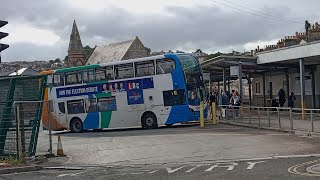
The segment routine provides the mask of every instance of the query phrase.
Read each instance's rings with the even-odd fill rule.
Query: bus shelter
[[[238,80],[239,84],[239,92],[241,97],[243,97],[244,86],[244,80],[247,80],[248,86],[249,101],[248,102],[249,105],[264,106],[271,106],[271,102],[277,97],[279,89],[283,89],[286,94],[286,106],[289,106],[289,102],[288,98],[293,91],[297,99],[295,107],[320,108],[320,41],[308,43],[266,51],[258,52],[253,56],[229,56],[223,55],[200,62],[204,72],[209,74],[209,85],[216,81],[218,85],[222,82],[224,92],[225,91],[231,91],[229,84],[230,80]]]
[[[257,58],[253,56],[232,56],[222,55],[217,57],[206,60],[201,62],[201,65],[204,72],[209,74],[209,86],[210,88],[212,83],[217,82],[220,88],[220,82],[222,82],[224,92],[231,91],[230,86],[230,80],[238,80],[239,84],[239,93],[241,97],[243,97],[244,91],[243,85],[245,79],[249,86],[248,90],[249,96],[249,100],[248,104],[251,105],[252,89],[251,84],[251,80],[255,74],[263,73],[269,69],[269,67],[264,67],[257,65]],[[210,89],[209,91],[211,91],[211,87]]]
[[[255,81],[260,81],[262,77],[262,82],[269,81],[268,87],[263,87],[270,91],[269,92],[270,96],[275,95],[275,91],[282,88],[286,91],[286,96],[289,97],[290,93],[293,92],[297,98],[297,102],[295,106],[303,108],[314,108],[312,109],[320,108],[320,85],[319,81],[320,71],[320,41],[313,41],[315,42],[301,44],[272,50],[268,51],[259,52],[256,54],[257,60],[257,64],[264,67],[273,67],[277,71],[267,72],[263,73],[261,78],[255,78]],[[288,102],[287,101],[289,107],[289,100]]]

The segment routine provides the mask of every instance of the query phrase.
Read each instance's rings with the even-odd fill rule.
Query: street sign
[[[205,81],[209,81],[210,79],[210,73],[203,73],[203,77]]]
[[[237,66],[230,66],[230,75],[233,76],[238,76],[239,74],[239,67]]]

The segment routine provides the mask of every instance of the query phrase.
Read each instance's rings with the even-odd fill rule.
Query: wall
[[[124,57],[123,60],[130,59],[145,57],[151,56],[150,55],[150,49],[146,48],[139,39],[136,39],[132,44],[127,52]]]

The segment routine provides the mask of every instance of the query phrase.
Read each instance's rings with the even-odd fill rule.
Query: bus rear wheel
[[[70,130],[75,133],[79,133],[83,131],[83,125],[82,121],[78,118],[74,118],[74,120],[73,118],[70,124]]]
[[[158,127],[156,115],[155,117],[154,113],[148,112],[149,113],[145,113],[142,117],[142,127],[146,129],[151,129],[156,128]]]

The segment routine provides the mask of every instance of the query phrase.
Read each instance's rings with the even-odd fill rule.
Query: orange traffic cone
[[[57,156],[65,156],[63,150],[60,136],[58,136],[58,143],[57,152]]]

